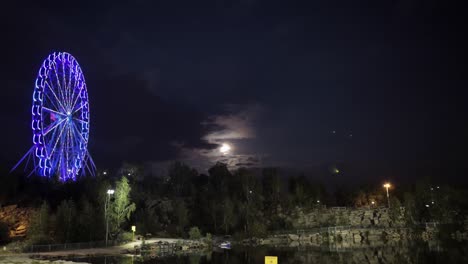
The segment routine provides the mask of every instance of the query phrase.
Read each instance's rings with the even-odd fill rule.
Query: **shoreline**
[[[299,246],[313,246],[320,247],[326,244],[331,244],[345,248],[354,248],[365,247],[375,245],[383,246],[401,242],[420,241],[430,242],[438,240],[436,233],[440,230],[433,228],[418,229],[420,233],[415,234],[416,228],[358,228],[352,227],[345,229],[337,229],[332,232],[314,232],[308,233],[288,232],[281,234],[271,234],[263,238],[250,238],[237,241],[230,241],[235,245],[256,247],[257,246],[271,246],[275,247],[282,246],[292,247]],[[167,252],[162,250],[165,246],[177,244],[178,248],[170,253],[200,251],[200,244],[204,244],[203,249],[209,248],[214,245],[207,244],[206,241],[175,238],[151,238],[145,240],[146,249],[141,247],[143,241],[139,240],[116,246],[95,248],[62,250],[57,251],[37,252],[8,252],[0,253],[0,259],[17,257],[30,258],[87,257],[110,256],[118,256],[147,254],[152,255],[156,253],[161,254],[167,254]],[[468,237],[462,236],[460,241],[466,241]],[[455,241],[459,241],[452,235]]]

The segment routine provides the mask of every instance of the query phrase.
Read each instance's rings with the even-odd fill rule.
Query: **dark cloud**
[[[199,124],[206,118],[203,113],[194,108],[167,101],[155,95],[146,88],[148,84],[137,75],[122,75],[105,78],[97,82],[95,87],[99,87],[99,92],[90,89],[91,107],[94,111],[92,126],[94,138],[92,142],[91,149],[99,162],[101,156],[117,160],[138,161],[144,161],[174,159],[178,158],[178,149],[173,146],[173,142],[179,142],[192,147],[207,148],[211,146],[201,139],[207,131]],[[105,107],[94,107],[93,103],[98,104],[105,101]]]
[[[207,132],[199,138],[205,143],[205,146],[196,145],[191,142],[173,141],[173,145],[178,151],[177,159],[182,161],[201,171],[205,171],[217,162],[222,162],[227,164],[229,168],[234,169],[244,166],[260,166],[261,164],[255,149],[248,148],[249,142],[255,140],[256,136],[254,123],[260,118],[261,114],[264,110],[262,106],[257,105],[229,105],[224,107],[223,114],[213,115],[207,116],[206,119],[201,121],[199,125]],[[229,144],[232,149],[227,153],[222,153],[219,148],[223,144]],[[165,165],[168,161],[161,161],[160,167]]]

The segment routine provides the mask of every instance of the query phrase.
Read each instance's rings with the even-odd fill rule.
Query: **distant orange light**
[[[389,183],[385,183],[383,186],[383,187],[389,189],[387,188],[391,188],[391,184]]]

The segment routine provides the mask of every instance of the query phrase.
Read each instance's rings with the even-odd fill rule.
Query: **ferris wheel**
[[[13,170],[28,156],[28,163],[32,155],[34,166],[33,172],[43,177],[57,177],[62,181],[75,180],[81,171],[83,174],[86,167],[93,175],[96,167],[87,149],[89,137],[90,121],[88,94],[84,76],[79,64],[71,54],[64,52],[54,52],[45,59],[41,66],[35,83],[31,113],[32,113],[32,121],[31,125],[33,134],[33,145],[31,149],[18,163]]]

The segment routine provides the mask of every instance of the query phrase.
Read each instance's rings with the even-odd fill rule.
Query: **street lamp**
[[[106,229],[105,244],[107,248],[108,242],[108,228],[109,224],[108,213],[107,214],[108,209],[108,205],[110,201],[110,195],[113,195],[115,191],[112,189],[108,189],[107,192],[107,197],[105,203],[105,211]]]
[[[388,191],[391,186],[391,184],[387,182],[387,183],[384,184],[383,187],[386,188],[386,192],[387,196],[388,207],[390,208],[389,195],[389,191]]]
[[[133,234],[132,237],[132,241],[136,240],[134,239],[135,235],[136,227],[135,225],[132,225],[131,228]]]

